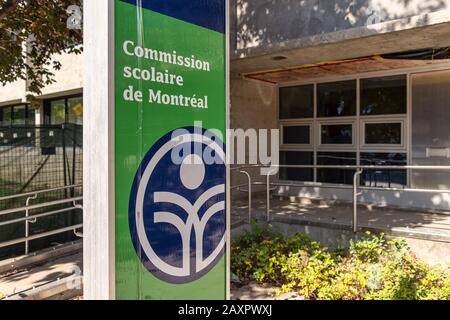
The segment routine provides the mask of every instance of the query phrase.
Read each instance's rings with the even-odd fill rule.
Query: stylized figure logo
[[[204,130],[196,128],[187,128],[185,134],[174,140],[172,132],[162,138],[147,154],[136,176],[131,194],[129,212],[130,228],[133,242],[138,255],[145,266],[151,273],[160,279],[170,283],[185,283],[197,280],[210,271],[222,258],[225,248],[225,230],[226,226],[225,201],[225,156],[222,145],[216,137],[212,138],[204,135]],[[193,153],[185,155],[181,164],[174,163],[171,153],[178,148],[182,150],[196,150],[201,154]],[[215,153],[223,162],[208,165],[202,160],[204,150]]]

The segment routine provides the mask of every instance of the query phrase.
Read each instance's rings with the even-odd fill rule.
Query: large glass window
[[[351,152],[319,152],[317,156],[317,161],[318,165],[330,166],[339,165],[357,165],[357,153]],[[353,184],[353,178],[355,170],[331,169],[318,169],[317,173],[319,182],[327,183],[340,184]]]
[[[30,106],[27,111],[27,125],[34,126],[36,122],[36,109]]]
[[[393,123],[366,123],[364,133],[365,131],[365,144],[370,144],[393,145],[402,145],[403,141],[402,134],[402,128],[403,126],[401,122],[395,122]]]
[[[363,186],[374,187],[394,187],[399,188],[407,186],[407,174],[406,170],[385,170],[379,169],[377,170],[365,170],[363,173],[361,182]],[[403,166],[407,165],[407,155],[402,153],[361,153],[361,165],[386,166]]]
[[[331,125],[321,125],[321,144],[329,144],[333,145],[340,144],[349,145],[353,144],[353,124],[333,124]]]
[[[378,115],[401,114],[406,114],[407,110],[407,83],[405,74],[400,76],[384,77],[368,79],[361,79],[361,115]]]
[[[82,125],[83,123],[83,101],[82,97],[74,97],[76,98],[71,98],[67,100],[68,108],[68,122],[73,124]]]
[[[36,111],[28,105],[24,104],[23,105],[19,105],[3,107],[0,107],[0,126],[16,126],[35,125],[35,117]]]
[[[356,115],[356,83],[355,79],[350,81],[345,81],[332,83],[318,84],[317,88],[318,104],[317,106],[318,110],[318,117],[331,117],[354,116]]]
[[[280,154],[280,165],[313,165],[314,152],[302,151],[297,151],[293,152],[289,151],[282,151]],[[313,169],[291,168],[280,168],[280,180],[297,181],[313,181],[314,179]]]
[[[292,145],[307,145],[311,144],[311,126],[309,125],[285,125],[287,126],[283,126],[283,144]]]
[[[66,103],[65,99],[61,99],[63,100],[55,100],[50,102],[51,122],[52,125],[57,125],[62,124],[66,122]]]
[[[48,124],[57,125],[67,123],[82,125],[83,119],[83,100],[81,96],[77,97],[74,97],[51,100],[46,102],[46,106],[45,115],[46,113],[45,122]]]
[[[11,107],[3,107],[1,108],[0,109],[0,126],[10,126],[12,123],[12,114]]]
[[[18,106],[14,106],[13,109],[13,119],[12,124],[16,126],[19,125],[25,125],[27,116],[26,113],[26,107],[25,105],[22,105]]]
[[[312,118],[314,115],[314,85],[306,85],[304,86],[288,87],[284,87],[280,89],[280,119],[289,119]]]
[[[286,151],[280,153],[281,164],[312,164],[336,166],[353,165],[406,165],[408,152],[407,83],[407,75],[398,75],[365,79],[358,79],[280,88],[280,127],[282,131],[282,139],[281,143]],[[280,177],[285,180],[295,180],[310,181],[309,178],[314,176],[315,182],[352,185],[355,169],[323,169],[307,170],[291,169],[280,171]],[[365,170],[362,177],[362,185],[402,187],[407,185],[407,170]]]

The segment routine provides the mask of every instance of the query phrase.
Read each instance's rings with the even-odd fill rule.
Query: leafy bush
[[[280,287],[278,294],[295,291],[309,299],[332,300],[355,300],[359,299],[394,300],[450,300],[450,271],[441,267],[431,267],[414,256],[403,240],[387,241],[383,235],[378,236],[368,233],[361,239],[350,242],[349,248],[330,249],[302,234],[297,234],[289,238],[282,235],[271,229],[262,229],[255,225],[251,232],[246,232],[232,243],[233,253],[231,257],[232,269],[242,280],[268,284]]]
[[[0,300],[2,300],[6,297],[5,296],[1,291],[0,293]]]

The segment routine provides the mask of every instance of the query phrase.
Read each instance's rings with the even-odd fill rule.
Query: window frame
[[[350,79],[345,79],[334,81],[330,81],[318,82],[314,84],[314,88],[315,92],[314,93],[315,97],[314,112],[315,119],[319,120],[328,119],[339,119],[352,118],[356,117],[359,113],[359,103],[360,105],[359,96],[360,80],[357,78],[352,78]],[[319,116],[319,86],[323,85],[327,85],[335,83],[341,83],[345,82],[355,82],[355,115],[333,116]]]
[[[377,118],[396,117],[405,117],[409,116],[410,112],[410,107],[409,109],[410,101],[410,73],[403,73],[387,74],[381,75],[361,77],[357,79],[358,83],[358,92],[359,96],[358,107],[358,113],[361,118],[374,118],[379,117]],[[370,80],[384,78],[388,78],[399,77],[404,75],[406,82],[406,113],[377,114],[362,114],[362,93],[363,92],[362,83],[364,80]]]
[[[317,147],[319,151],[323,150],[336,149],[342,151],[353,148],[356,148],[356,135],[357,133],[356,128],[356,124],[357,120],[353,117],[345,119],[342,118],[331,120],[328,118],[325,120],[321,120],[324,118],[317,119]],[[352,144],[327,144],[322,142],[322,126],[332,126],[335,125],[352,125]]]
[[[45,99],[43,104],[44,106],[44,123],[47,125],[53,125],[51,122],[51,118],[52,114],[51,105],[52,102],[60,100],[64,100],[65,110],[65,115],[64,119],[65,121],[61,124],[68,124],[71,122],[68,122],[69,118],[68,109],[69,106],[68,101],[71,99],[76,98],[80,98],[83,100],[83,95],[82,93],[78,94],[70,95],[66,96],[62,96],[54,97],[49,99]],[[84,101],[83,101],[83,105],[84,105]]]
[[[407,130],[406,119],[403,117],[394,118],[396,117],[377,117],[377,119],[370,118],[370,119],[365,118],[361,118],[360,123],[360,130],[361,134],[360,149],[363,153],[367,150],[384,150],[388,151],[397,150],[401,150],[406,151],[408,143],[407,142]],[[401,125],[401,144],[376,144],[366,143],[366,125],[375,124],[398,124],[399,122]]]
[[[313,148],[314,144],[314,129],[313,120],[296,120],[294,121],[281,121],[280,124],[280,145],[283,149],[285,147],[289,148],[291,147],[306,148]],[[299,126],[308,126],[309,128],[310,140],[308,144],[294,144],[284,143],[284,128],[287,127],[297,127]],[[304,150],[299,150],[302,151]]]
[[[390,70],[385,70],[369,72],[363,72],[351,75],[339,75],[327,77],[317,77],[306,80],[290,81],[277,84],[276,96],[277,116],[279,124],[301,120],[307,120],[313,122],[314,134],[313,136],[314,144],[312,148],[304,146],[287,145],[283,146],[280,144],[280,151],[314,151],[314,165],[317,165],[317,153],[322,151],[349,152],[357,152],[357,165],[361,164],[360,154],[368,152],[405,153],[407,157],[407,164],[411,166],[412,162],[411,156],[412,146],[411,138],[412,132],[412,76],[417,73],[444,70],[450,70],[450,63],[447,67],[437,66],[429,66]],[[377,115],[361,115],[361,81],[367,79],[385,77],[390,76],[406,76],[406,93],[407,109],[405,114]],[[317,85],[325,83],[345,81],[348,80],[354,80],[357,84],[357,112],[356,116],[338,117],[330,117],[322,118],[318,117],[318,95]],[[314,117],[309,119],[279,119],[280,89],[286,87],[300,86],[303,85],[314,85]],[[362,132],[362,123],[367,120],[375,120],[375,122],[382,120],[400,120],[405,121],[402,130],[403,137],[402,146],[392,145],[387,146],[372,144],[364,144]],[[320,136],[320,123],[325,123],[337,121],[344,122],[341,120],[354,121],[356,125],[353,128],[354,140],[354,145],[321,145],[319,140],[318,133]],[[411,186],[411,178],[412,170],[407,170],[407,187]],[[315,184],[317,184],[317,173],[315,169]]]
[[[3,110],[6,109],[10,109],[11,119],[10,118],[10,123],[6,125],[3,125],[3,127],[20,127],[35,126],[36,124],[36,119],[34,119],[33,124],[28,124],[29,111],[32,107],[30,103],[18,103],[9,105],[1,106],[0,105],[0,109],[2,112],[2,121],[4,121],[3,116]],[[16,108],[17,107],[25,107],[25,124],[14,124],[15,117],[13,116],[15,115],[14,108]]]

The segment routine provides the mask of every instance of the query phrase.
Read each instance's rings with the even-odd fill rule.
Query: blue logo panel
[[[175,284],[188,283],[199,279],[208,273],[220,260],[225,253],[226,229],[226,188],[225,184],[226,178],[225,155],[223,143],[219,138],[201,128],[188,127],[171,132],[160,139],[150,150],[144,158],[134,180],[129,205],[129,221],[131,236],[136,252],[146,269],[156,277],[166,282]]]

